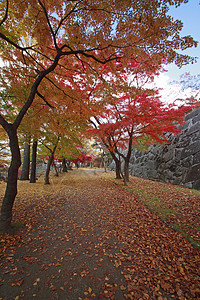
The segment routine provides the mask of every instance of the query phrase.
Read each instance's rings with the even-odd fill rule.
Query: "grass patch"
[[[160,219],[169,225],[175,230],[183,235],[192,245],[196,247],[200,247],[200,220],[198,212],[200,208],[200,191],[185,188],[168,184],[130,176],[130,181],[127,186],[124,186],[122,181],[115,181],[109,174],[109,179],[116,184],[120,186],[133,194],[138,197],[138,199],[142,201],[151,212],[156,214]]]

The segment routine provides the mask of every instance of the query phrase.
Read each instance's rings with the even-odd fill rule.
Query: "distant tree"
[[[31,169],[30,179],[30,183],[35,183],[36,181],[36,169],[37,153],[37,148],[38,142],[37,140],[33,140],[32,149],[32,154]]]
[[[21,173],[20,180],[29,180],[30,163],[30,138],[29,141],[25,143],[23,150],[24,150],[23,156],[23,160]]]

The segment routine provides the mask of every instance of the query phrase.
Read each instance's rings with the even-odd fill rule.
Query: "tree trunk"
[[[9,126],[8,132],[10,145],[11,155],[12,153],[11,163],[8,172],[8,178],[7,185],[1,209],[0,225],[0,229],[4,231],[8,229],[9,229],[12,219],[12,210],[14,202],[17,192],[17,188],[18,170],[21,164],[21,159],[19,146],[17,134],[17,130],[11,126]]]
[[[54,158],[54,154],[52,153],[49,157],[49,159],[47,165],[45,176],[45,184],[50,184],[49,177],[51,164],[53,163]]]
[[[104,171],[107,172],[107,165],[108,159],[107,161],[107,156],[104,156],[103,160],[104,166]]]
[[[108,161],[104,160],[104,171],[107,172],[107,162]]]
[[[53,159],[53,164],[55,171],[55,176],[59,177],[57,176],[59,176],[57,167],[54,160]]]
[[[37,141],[34,141],[32,147],[32,157],[31,170],[30,179],[30,183],[35,183],[36,181],[36,166],[37,150]]]
[[[66,164],[66,160],[63,156],[62,159],[62,172],[68,172],[68,169]]]
[[[30,164],[30,143],[26,143],[24,146],[24,150],[23,159],[22,169],[21,173],[20,180],[29,180],[29,176]]]
[[[129,161],[126,157],[124,167],[124,175],[126,182],[129,182]]]
[[[115,172],[116,170],[116,179],[120,179],[122,178],[121,175],[121,163],[120,159],[117,158],[115,154],[115,153],[110,151],[110,153],[112,157],[115,162],[116,167]]]
[[[8,172],[8,178],[7,185],[1,209],[0,228],[4,230],[10,226],[12,218],[12,209],[17,192],[17,188],[18,170],[21,164],[21,159],[19,146],[17,134],[17,129],[23,120],[24,116],[31,105],[34,99],[38,87],[45,76],[50,73],[55,69],[58,64],[59,60],[61,56],[61,51],[58,51],[51,65],[47,69],[40,71],[31,88],[31,90],[27,100],[17,116],[13,124],[8,123],[0,114],[0,123],[6,131],[9,137],[11,153],[12,154],[11,163]]]
[[[104,157],[104,150],[102,154],[101,153],[101,158],[100,167],[101,169],[104,165],[103,159]]]
[[[116,161],[115,159],[116,169],[116,179],[121,179],[121,162],[117,159]]]
[[[54,163],[54,155],[60,139],[60,136],[58,136],[56,144],[54,146],[53,150],[50,150],[50,148],[47,149],[49,149],[51,153],[49,157],[49,159],[47,165],[45,177],[45,184],[50,184],[49,177],[51,165]]]
[[[122,157],[124,158],[125,165],[124,163],[124,173],[125,181],[128,182],[129,182],[129,165],[132,149],[132,137],[133,135],[131,131],[130,136],[130,137],[128,145],[128,149],[126,157]]]
[[[125,175],[124,176],[123,172],[121,172],[121,175],[123,179],[125,187],[126,185],[127,187],[127,181]]]

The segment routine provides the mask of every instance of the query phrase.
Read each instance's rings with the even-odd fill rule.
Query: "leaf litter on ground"
[[[51,176],[51,185],[43,186],[43,178],[39,178],[36,184],[30,184],[26,182],[19,182],[18,195],[15,203],[13,221],[22,224],[21,230],[12,235],[1,236],[0,263],[1,270],[0,299],[83,299],[200,299],[199,267],[200,257],[199,249],[191,244],[182,233],[190,236],[192,241],[198,241],[199,203],[199,195],[190,190],[133,177],[126,190],[114,177],[114,172],[105,173],[101,170],[82,170],[78,169],[62,175],[58,178]],[[178,224],[181,232],[175,231],[170,224]],[[0,186],[2,195],[5,186],[2,182]]]

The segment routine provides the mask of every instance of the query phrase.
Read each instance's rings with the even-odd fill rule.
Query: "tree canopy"
[[[183,25],[181,21],[175,20],[167,14],[170,5],[179,5],[187,0],[176,0],[116,1],[82,0],[78,1],[58,0],[54,1],[50,0],[5,0],[0,2],[0,56],[4,63],[1,73],[4,79],[5,86],[1,87],[1,100],[6,97],[8,106],[18,105],[17,100],[19,93],[14,97],[8,91],[11,84],[13,93],[15,85],[17,91],[18,84],[28,82],[23,91],[24,100],[16,111],[14,108],[12,121],[8,116],[9,112],[5,106],[0,108],[0,123],[9,136],[12,158],[8,176],[8,181],[1,212],[1,225],[6,226],[10,224],[12,217],[12,208],[17,191],[17,174],[20,163],[20,154],[17,131],[22,121],[36,97],[49,106],[56,109],[51,101],[51,93],[56,93],[58,101],[68,100],[68,109],[84,111],[90,92],[85,93],[81,86],[77,89],[77,79],[84,74],[91,75],[90,87],[94,82],[93,76],[99,76],[99,65],[109,65],[112,70],[112,62],[118,61],[122,64],[126,65],[132,55],[136,57],[153,56],[155,64],[160,64],[164,57],[170,62],[174,62],[179,66],[195,60],[187,55],[178,54],[178,51],[197,45],[191,36],[181,37],[180,32]]]

